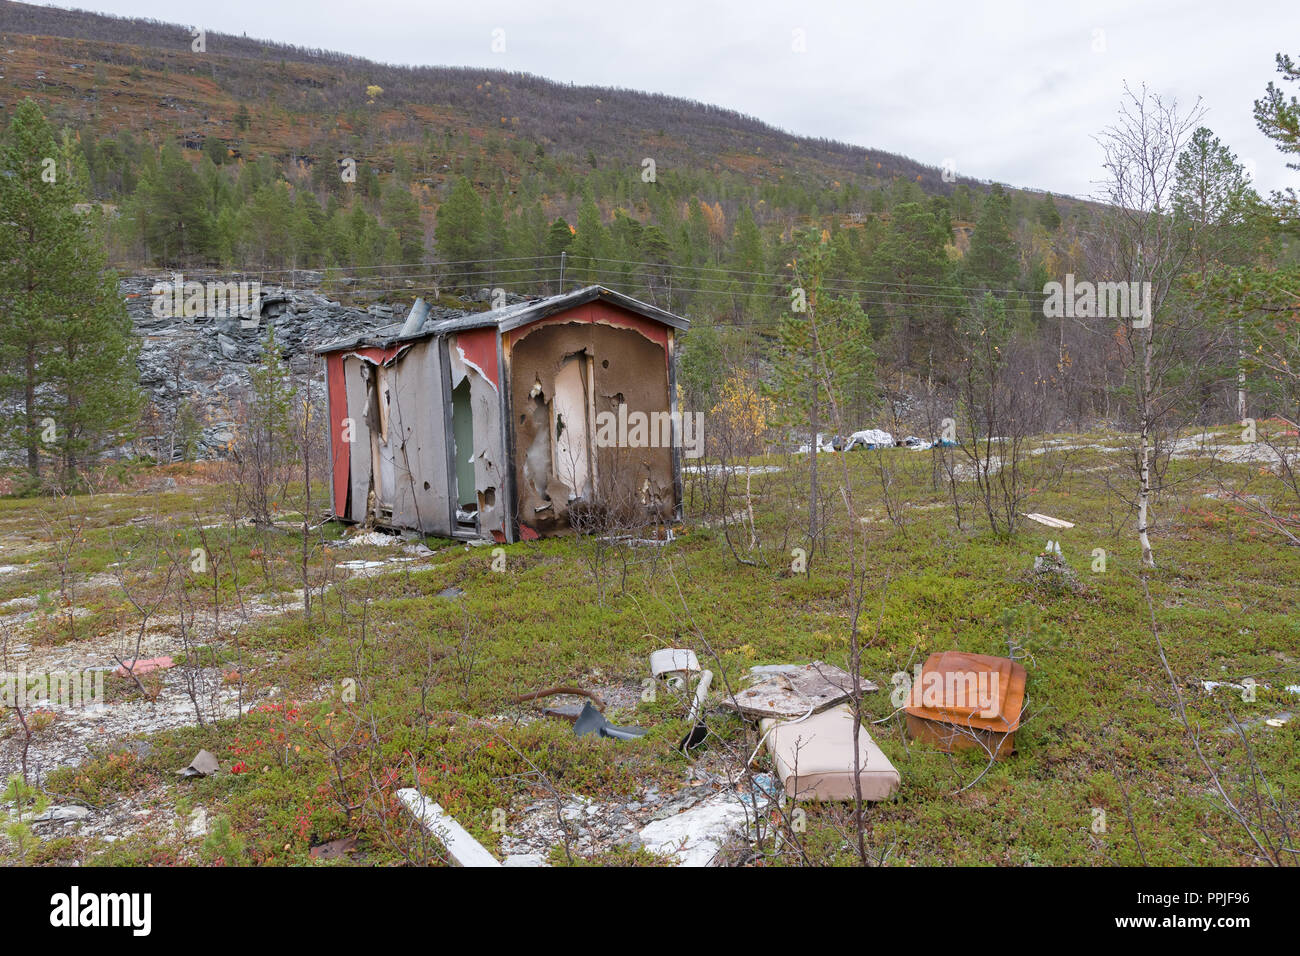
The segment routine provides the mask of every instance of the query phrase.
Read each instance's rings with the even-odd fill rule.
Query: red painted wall
[[[493,327],[472,330],[456,333],[455,344],[464,352],[465,358],[479,368],[499,391],[498,361],[496,340],[497,330]]]
[[[669,363],[668,351],[669,327],[655,321],[605,302],[597,300],[552,315],[514,330],[512,341],[517,341],[531,330],[545,325],[569,323],[602,323],[635,331],[663,348],[666,371]]]

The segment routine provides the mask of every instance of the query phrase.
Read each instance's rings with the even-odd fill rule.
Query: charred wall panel
[[[561,479],[555,458],[557,442],[555,413],[557,382],[565,368],[571,370],[558,384],[572,390],[571,359],[582,355],[590,373],[590,437],[599,437],[601,412],[619,417],[619,404],[626,406],[622,422],[632,424],[636,414],[664,416],[671,411],[665,347],[635,330],[587,321],[559,322],[552,316],[546,323],[517,330],[511,336],[510,381],[513,406],[511,424],[515,438],[515,470],[519,523],[545,535],[569,530],[572,489]],[[637,437],[628,429],[617,436],[620,442],[596,441],[592,450],[595,504],[607,512],[617,512],[631,520],[651,513],[670,519],[676,507],[675,478],[670,436],[647,433],[641,447],[628,447],[624,439]],[[567,392],[561,407],[573,404]]]

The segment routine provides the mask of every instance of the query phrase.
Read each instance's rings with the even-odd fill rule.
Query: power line
[[[322,273],[327,277],[366,272],[451,266],[457,265],[471,267],[448,275],[488,274],[494,271],[491,266],[500,263],[557,261],[562,257],[556,254],[431,262],[377,264],[366,266],[332,266],[285,268],[276,270],[260,269],[228,270],[167,270],[196,276],[237,274],[280,275],[294,275],[307,272]],[[714,281],[705,274],[750,277],[756,282],[763,279],[790,282],[794,277],[790,273],[731,269],[727,268],[584,256],[568,258],[573,268],[581,270],[586,262],[637,266],[653,272],[638,272],[629,274],[657,276],[668,274],[687,277],[695,281]],[[1031,295],[1020,289],[992,288],[971,289],[960,285],[842,278],[823,283],[823,287],[840,290],[885,291],[902,288],[908,295],[941,298],[978,295],[986,292],[1007,295]],[[623,276],[622,270],[606,269],[601,271]],[[942,291],[938,292],[917,292],[926,289]],[[416,275],[432,275],[436,273],[420,273]],[[395,274],[394,279],[407,277]]]

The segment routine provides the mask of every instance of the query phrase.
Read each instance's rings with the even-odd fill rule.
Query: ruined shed
[[[407,321],[333,342],[314,350],[325,360],[329,416],[333,514],[338,519],[459,538],[484,538],[509,542],[596,525],[601,516],[670,521],[681,516],[682,421],[676,405],[675,340],[687,320],[603,287],[591,286],[573,292],[434,321],[419,300]]]

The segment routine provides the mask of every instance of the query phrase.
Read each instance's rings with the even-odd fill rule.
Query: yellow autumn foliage
[[[722,384],[719,400],[711,412],[713,428],[722,432],[728,438],[728,443],[736,452],[750,454],[761,452],[763,438],[766,432],[768,419],[773,411],[772,402],[747,383],[738,375],[732,375]]]

